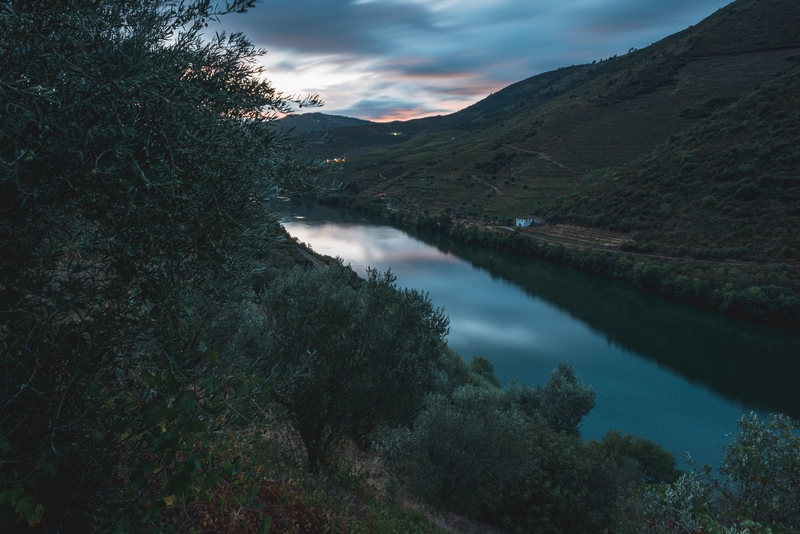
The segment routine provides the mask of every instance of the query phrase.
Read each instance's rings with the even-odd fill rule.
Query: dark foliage
[[[710,466],[683,475],[672,484],[639,488],[630,503],[630,509],[620,526],[622,532],[666,532],[678,534],[688,534],[696,532],[750,532],[767,534],[771,532],[794,533],[800,529],[800,487],[797,482],[798,468],[800,461],[800,440],[797,435],[798,423],[783,415],[771,415],[768,421],[762,421],[754,412],[739,419],[739,432],[730,444],[722,445],[723,459],[718,475],[714,476]]]
[[[158,515],[171,504],[207,491],[236,471],[235,465],[217,460],[217,452],[203,436],[218,435],[237,421],[230,407],[257,401],[270,383],[231,370],[225,333],[212,334],[213,325],[233,313],[232,305],[248,295],[250,274],[281,232],[262,201],[284,187],[296,187],[299,169],[285,140],[270,126],[273,112],[288,110],[288,102],[259,76],[262,71],[251,62],[258,53],[242,35],[219,36],[207,44],[199,39],[207,19],[253,5],[245,0],[220,8],[203,1],[179,5],[159,0],[66,1],[62,2],[7,1],[0,5],[0,223],[0,524],[2,529],[29,526],[53,532],[163,528]]]
[[[477,356],[468,364],[471,372],[483,378],[492,385],[499,388],[501,385],[494,373],[494,367],[489,360],[481,356]]]
[[[643,482],[647,484],[674,483],[681,474],[676,468],[675,456],[665,450],[652,441],[629,434],[623,435],[619,430],[609,430],[598,445],[605,454],[614,459],[621,465],[627,462],[632,462],[640,475]]]
[[[617,511],[617,502],[630,482],[626,471],[619,468],[604,452],[580,441],[575,430],[558,428],[562,418],[551,418],[554,412],[567,413],[586,403],[585,398],[594,398],[594,392],[579,381],[570,381],[575,376],[570,367],[558,367],[545,387],[528,388],[514,384],[504,391],[485,387],[463,386],[450,395],[432,395],[410,430],[400,428],[379,443],[388,460],[408,482],[409,490],[432,503],[517,532],[578,532],[599,531],[612,525]],[[581,418],[589,409],[579,408]]]
[[[318,470],[336,439],[347,434],[363,440],[376,425],[399,425],[409,423],[418,412],[424,395],[434,388],[436,375],[444,348],[443,338],[448,333],[448,320],[440,309],[435,309],[425,295],[414,290],[396,288],[393,274],[370,271],[366,280],[356,288],[349,286],[351,270],[336,264],[322,273],[296,269],[274,282],[261,297],[267,321],[262,358],[264,369],[276,366],[292,380],[274,390],[275,400],[287,409],[294,425],[304,443],[312,470]]]

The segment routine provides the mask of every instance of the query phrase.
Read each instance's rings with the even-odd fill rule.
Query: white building
[[[524,216],[516,218],[516,226],[521,227],[527,227],[531,225],[531,224],[538,225],[544,224],[545,220],[542,218],[534,216]]]

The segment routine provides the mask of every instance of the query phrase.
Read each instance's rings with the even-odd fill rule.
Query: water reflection
[[[635,290],[629,286],[547,262],[458,245],[437,234],[417,233],[414,238],[396,229],[363,221],[329,209],[294,207],[294,217],[286,225],[292,235],[310,244],[318,252],[342,258],[361,274],[370,266],[383,270],[391,268],[401,285],[428,291],[433,304],[444,307],[452,322],[448,343],[468,359],[481,354],[491,359],[503,384],[513,377],[530,383],[543,382],[558,362],[573,362],[581,376],[599,392],[597,406],[584,423],[584,436],[598,439],[611,427],[655,440],[680,456],[687,450],[701,463],[717,464],[720,455],[716,445],[735,429],[735,420],[746,411],[781,411],[797,417],[800,413],[800,393],[796,387],[800,373],[800,335],[738,321]]]

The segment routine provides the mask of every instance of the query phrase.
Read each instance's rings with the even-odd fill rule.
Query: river
[[[443,308],[450,318],[449,345],[469,361],[480,354],[493,362],[498,379],[505,385],[511,378],[531,384],[544,382],[558,362],[572,363],[583,380],[598,392],[595,409],[583,421],[582,434],[586,439],[600,439],[609,428],[654,440],[675,454],[681,468],[689,468],[682,455],[687,451],[699,466],[707,463],[716,468],[722,456],[718,443],[727,443],[740,415],[752,410],[764,416],[777,412],[800,417],[800,333],[734,319],[635,289],[629,285],[542,260],[459,244],[435,233],[408,232],[328,208],[286,202],[285,225],[289,233],[322,254],[340,257],[363,276],[368,266],[394,272],[399,286],[426,291],[434,305]]]

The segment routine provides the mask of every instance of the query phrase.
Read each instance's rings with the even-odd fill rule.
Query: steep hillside
[[[706,259],[736,258],[761,261],[797,263],[800,259],[800,108],[800,67],[797,67],[732,105],[717,111],[697,125],[674,137],[649,156],[606,174],[601,180],[555,205],[551,216],[584,225],[606,226],[612,229],[629,230],[638,247],[678,256],[686,255]]]
[[[800,7],[793,0],[740,0],[731,4],[695,27],[697,31],[691,33],[689,55],[697,57],[754,52],[769,50],[787,49],[797,47],[800,40]]]
[[[593,64],[569,67],[533,77],[508,87],[453,115],[387,124],[374,124],[331,131],[329,143],[312,146],[309,153],[317,157],[349,155],[340,177],[363,196],[384,193],[394,208],[416,211],[447,212],[457,216],[505,219],[524,213],[541,213],[600,178],[606,169],[622,166],[650,153],[673,136],[697,125],[714,112],[724,109],[762,85],[793,68],[800,49],[800,3],[793,0],[739,0],[694,26],[646,48]]]

